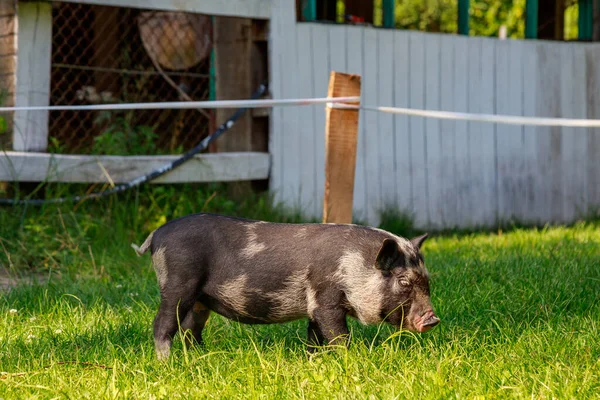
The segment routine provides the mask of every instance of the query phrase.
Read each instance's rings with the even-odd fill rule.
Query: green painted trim
[[[462,35],[469,35],[469,16],[470,0],[458,0],[458,33]]]
[[[316,6],[316,0],[303,0],[303,5],[302,10],[303,16],[305,21],[315,21],[317,12],[316,11],[317,7]]]
[[[211,51],[210,56],[209,79],[209,100],[211,101],[216,100],[216,84],[215,63],[215,59],[214,42]],[[211,22],[214,28],[214,17],[211,17]]]
[[[592,40],[593,22],[593,7],[592,0],[579,0],[578,7],[578,36],[579,40]]]
[[[383,16],[383,26],[386,28],[395,28],[395,0],[382,0]]]
[[[526,39],[537,39],[538,21],[538,0],[526,0],[526,11],[525,34]]]

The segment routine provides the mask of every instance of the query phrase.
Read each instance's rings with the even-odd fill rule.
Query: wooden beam
[[[214,17],[214,42],[216,89],[216,100],[222,100],[241,99],[248,98],[256,88],[251,87],[251,67],[250,63],[252,46],[252,20],[247,18]],[[218,152],[237,151],[249,151],[251,147],[251,114],[247,112],[239,118],[230,131],[216,142],[216,147]],[[216,112],[216,121],[217,125],[224,123],[230,115],[231,110],[219,109]]]
[[[0,103],[4,106],[14,106],[15,102],[16,66],[16,51],[17,47],[16,38],[16,5],[14,1],[0,1]],[[3,113],[0,117],[0,149],[8,149],[10,145],[13,122],[13,113]]]
[[[248,98],[252,92],[256,91],[260,84],[268,82],[268,40],[268,23],[256,19],[225,17],[214,17],[214,43],[216,86],[216,100],[223,100]],[[216,152],[251,151],[268,152],[268,112],[249,111],[242,115],[228,133],[219,139],[216,143]],[[246,195],[250,189],[248,182],[234,185],[230,185],[232,195]],[[224,123],[231,112],[226,109],[220,109],[216,111],[216,124]],[[254,186],[258,185],[264,188],[264,183],[253,182]]]
[[[50,82],[52,31],[52,13],[51,4],[47,2],[20,2],[18,10],[18,45],[16,94],[15,105],[19,107],[38,106],[48,106],[50,97]],[[47,147],[48,129],[48,111],[16,111],[14,117],[13,142],[13,149],[19,151],[45,151]]]
[[[24,152],[0,152],[0,181],[91,183],[125,183],[159,168],[177,158],[177,156],[110,156],[66,155]],[[156,179],[151,183],[215,182],[238,181],[264,179],[268,178],[270,163],[269,153],[249,152],[237,153],[205,154],[198,155],[174,170]]]
[[[323,211],[323,223],[352,223],[352,218],[354,183],[356,164],[356,151],[357,147],[359,111],[326,108],[326,117],[325,146],[326,150],[325,173],[325,187]],[[331,71],[328,92],[328,97],[360,96],[361,90],[361,78],[357,75],[345,74]]]
[[[179,11],[199,13],[210,15],[243,17],[261,19],[269,19],[271,14],[270,0],[208,0],[204,1],[194,0],[60,0],[64,2],[121,7],[125,7],[160,10],[173,11]]]

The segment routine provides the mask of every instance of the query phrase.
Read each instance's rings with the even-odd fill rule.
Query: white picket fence
[[[596,118],[600,116],[600,46],[596,44],[509,40],[312,23],[296,23],[293,1],[275,0],[272,5],[271,35],[271,88],[274,98],[321,97],[326,95],[329,71],[361,74],[362,78],[362,105],[391,106],[450,111],[547,117]],[[416,226],[434,228],[493,226],[496,222],[514,219],[526,222],[566,222],[594,211],[600,204],[600,133],[596,129],[500,125],[488,123],[441,120],[361,111],[354,198],[355,217],[372,225],[380,222],[379,210],[389,208],[413,214]],[[291,206],[301,206],[307,215],[321,217],[324,186],[324,139],[325,111],[321,105],[308,108],[273,109],[270,152],[272,157],[271,184],[277,199]]]

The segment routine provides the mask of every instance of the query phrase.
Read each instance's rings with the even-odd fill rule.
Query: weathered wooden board
[[[586,195],[588,204],[587,211],[597,215],[600,209],[600,138],[600,128],[588,129],[586,147],[587,180]],[[600,118],[600,46],[596,45],[591,45],[585,49],[586,78],[587,98],[587,118]]]
[[[478,199],[476,204],[479,209],[478,217],[472,221],[475,225],[488,226],[493,226],[497,219],[497,209],[496,160],[496,133],[494,123],[474,124],[475,130],[469,133],[478,136],[479,147],[471,152],[472,161],[472,170],[480,170],[482,179],[479,193],[472,194]],[[478,112],[490,114],[494,114],[495,94],[494,96],[495,82],[494,78],[496,64],[494,59],[496,39],[480,38],[481,42],[480,65],[480,71],[481,75],[478,100],[480,104]]]
[[[428,208],[428,225],[432,228],[441,228],[443,225],[443,203],[440,201],[443,197],[442,177],[443,171],[441,139],[440,135],[441,121],[438,119],[428,118],[425,122],[425,152],[426,158],[425,162],[427,186],[426,189],[426,196]],[[441,66],[439,60],[441,50],[440,35],[425,35],[425,70],[426,74],[425,83],[425,108],[429,110],[439,110],[441,105]]]
[[[316,208],[320,208],[323,206],[317,202],[317,169],[322,167],[317,164],[315,149],[315,127],[312,122],[314,118],[314,106],[309,107],[301,107],[297,110],[299,117],[298,134],[289,137],[297,141],[296,148],[301,158],[301,164],[299,180],[300,200],[302,206],[313,215],[318,212]],[[297,58],[299,66],[298,71],[298,79],[302,82],[313,82],[312,30],[310,25],[299,25],[296,34],[296,38]],[[300,85],[298,88],[298,96],[304,98],[310,98],[315,97],[313,85]],[[323,125],[320,129],[324,129]]]
[[[180,0],[62,0],[60,1],[75,3],[97,5],[151,9],[173,11],[179,11],[192,12],[213,15],[243,17],[261,19],[269,19],[271,16],[271,0],[222,0],[216,1]]]
[[[20,2],[18,12],[18,45],[16,94],[15,103],[16,107],[48,106],[50,101],[50,76],[52,29],[52,11],[50,3],[42,2]],[[19,151],[45,151],[47,147],[48,129],[48,111],[15,111],[14,116],[13,141],[13,149]]]
[[[394,209],[396,205],[396,191],[395,184],[396,180],[395,159],[395,149],[394,116],[391,114],[381,113],[377,113],[378,123],[377,136],[379,171],[377,175],[379,182],[379,195],[380,201],[377,202],[380,212],[387,209]],[[378,80],[377,85],[377,104],[391,106],[394,101],[393,92],[394,86],[390,83],[394,80],[394,60],[391,56],[394,52],[394,35],[384,29],[377,32],[377,54],[376,63]]]
[[[329,62],[328,27],[320,24],[315,24],[312,30],[313,56],[313,94],[317,97],[326,97],[328,88],[329,76],[330,71]],[[316,215],[320,220],[322,217],[322,206],[324,197],[325,175],[325,105],[313,105],[314,114],[313,149],[315,157],[315,170],[316,196],[315,201],[318,205],[319,211]],[[301,121],[301,123],[310,126],[310,121]],[[302,83],[298,82],[299,85],[303,84],[310,85],[311,82]],[[311,140],[310,136],[302,139],[305,140]]]
[[[458,207],[458,193],[457,189],[455,151],[456,136],[455,132],[456,122],[449,120],[440,120],[441,140],[441,149],[442,153],[440,165],[441,171],[441,196],[438,200],[443,209],[442,223],[444,227],[452,227],[458,225],[459,221],[457,213]],[[440,62],[441,66],[440,79],[440,110],[453,111],[455,104],[455,92],[454,88],[455,76],[455,61],[454,41],[452,37],[444,35],[441,39]]]
[[[411,161],[410,144],[410,132],[409,117],[402,115],[394,115],[394,128],[395,179],[393,183],[387,183],[395,185],[397,207],[399,212],[408,213],[412,212],[412,201],[411,197],[412,189]],[[409,61],[410,41],[410,36],[402,31],[394,31],[394,49],[393,54],[394,76],[392,82],[385,82],[394,88],[394,107],[408,107],[410,98],[410,66]]]
[[[410,136],[410,146],[411,166],[409,170],[412,177],[411,182],[411,210],[416,226],[421,227],[425,226],[429,223],[428,212],[427,189],[426,152],[425,143],[425,119],[421,117],[411,117],[409,122]],[[409,67],[411,72],[410,85],[410,94],[409,107],[414,108],[423,109],[425,106],[425,70],[424,66],[425,60],[425,34],[418,32],[410,32],[410,46]]]
[[[26,152],[2,152],[0,156],[0,181],[88,183],[125,183],[149,173],[174,160],[178,156],[108,156],[66,155]],[[174,170],[156,179],[151,183],[214,182],[239,181],[265,179],[269,176],[270,158],[269,153],[245,152],[238,153],[233,152],[198,155]]]
[[[523,206],[526,216],[523,222],[534,222],[538,220],[538,200],[540,196],[536,186],[538,148],[537,147],[537,127],[533,126],[526,126],[523,130],[522,151],[524,162],[524,167],[523,172],[525,179],[525,187],[522,196]],[[536,77],[538,73],[539,67],[536,47],[538,45],[534,40],[525,44],[524,52],[521,60],[523,71],[523,115],[533,117],[537,115],[536,104],[538,96],[537,93],[537,81]]]
[[[366,194],[367,202],[366,216],[368,221],[373,221],[374,224],[378,224],[380,220],[380,212],[382,205],[379,162],[379,117],[378,113],[372,111],[364,113],[365,124],[364,125],[364,134],[366,138],[365,145],[366,153],[365,166],[367,179],[366,184]],[[378,104],[378,77],[377,72],[378,66],[378,62],[372,62],[377,59],[378,41],[376,30],[370,29],[365,29],[363,37],[363,55],[364,59],[363,82],[364,88],[362,98],[364,104]],[[369,63],[365,60],[371,60]]]
[[[368,178],[366,174],[367,145],[366,143],[369,137],[369,133],[365,129],[365,112],[361,110],[359,114],[359,134],[357,148],[356,167],[356,171],[354,193],[354,220],[367,221],[367,217],[366,213],[367,207],[367,184]],[[347,72],[363,76],[363,40],[364,28],[359,26],[348,26],[346,29],[345,51],[347,59]],[[349,52],[350,47],[353,51]],[[364,81],[362,86],[364,87]]]
[[[471,201],[472,192],[471,185],[469,157],[468,148],[469,148],[468,137],[468,123],[465,121],[455,121],[455,144],[454,148],[455,152],[455,186],[457,202],[457,210],[456,217],[459,225],[467,225],[472,211],[469,205]],[[465,37],[457,37],[454,44],[454,107],[449,111],[462,112],[468,112],[468,84],[469,80],[468,71],[468,60],[467,56],[469,39]]]

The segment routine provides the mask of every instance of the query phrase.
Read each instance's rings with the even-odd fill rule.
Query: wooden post
[[[323,216],[323,223],[352,223],[353,198],[358,130],[359,110],[350,110],[327,108],[326,115],[325,145],[326,149],[325,174],[325,186]],[[361,80],[360,76],[331,71],[328,92],[328,97],[360,96],[361,88]]]
[[[234,17],[219,17],[214,17],[214,63],[216,79],[216,100],[247,99],[263,83],[267,81],[267,50],[268,26],[266,21]],[[240,117],[230,131],[215,141],[216,152],[265,151],[268,141],[268,124],[266,120],[269,114],[263,110],[254,109],[248,111]],[[250,182],[241,182],[230,186],[233,191],[232,195],[244,195],[250,188]],[[216,113],[216,121],[217,125],[224,123],[227,117],[233,112],[229,109],[219,109]]]
[[[50,99],[50,82],[52,35],[52,4],[48,2],[19,2],[18,9],[18,43],[16,97],[15,103],[17,107],[36,106],[48,106]],[[16,111],[14,118],[13,141],[13,149],[20,151],[46,151],[48,142],[48,111]]]
[[[16,1],[0,1],[0,103],[4,106],[14,106],[15,94],[16,70]],[[7,150],[10,144],[13,121],[13,113],[4,113],[0,118],[0,150]]]

